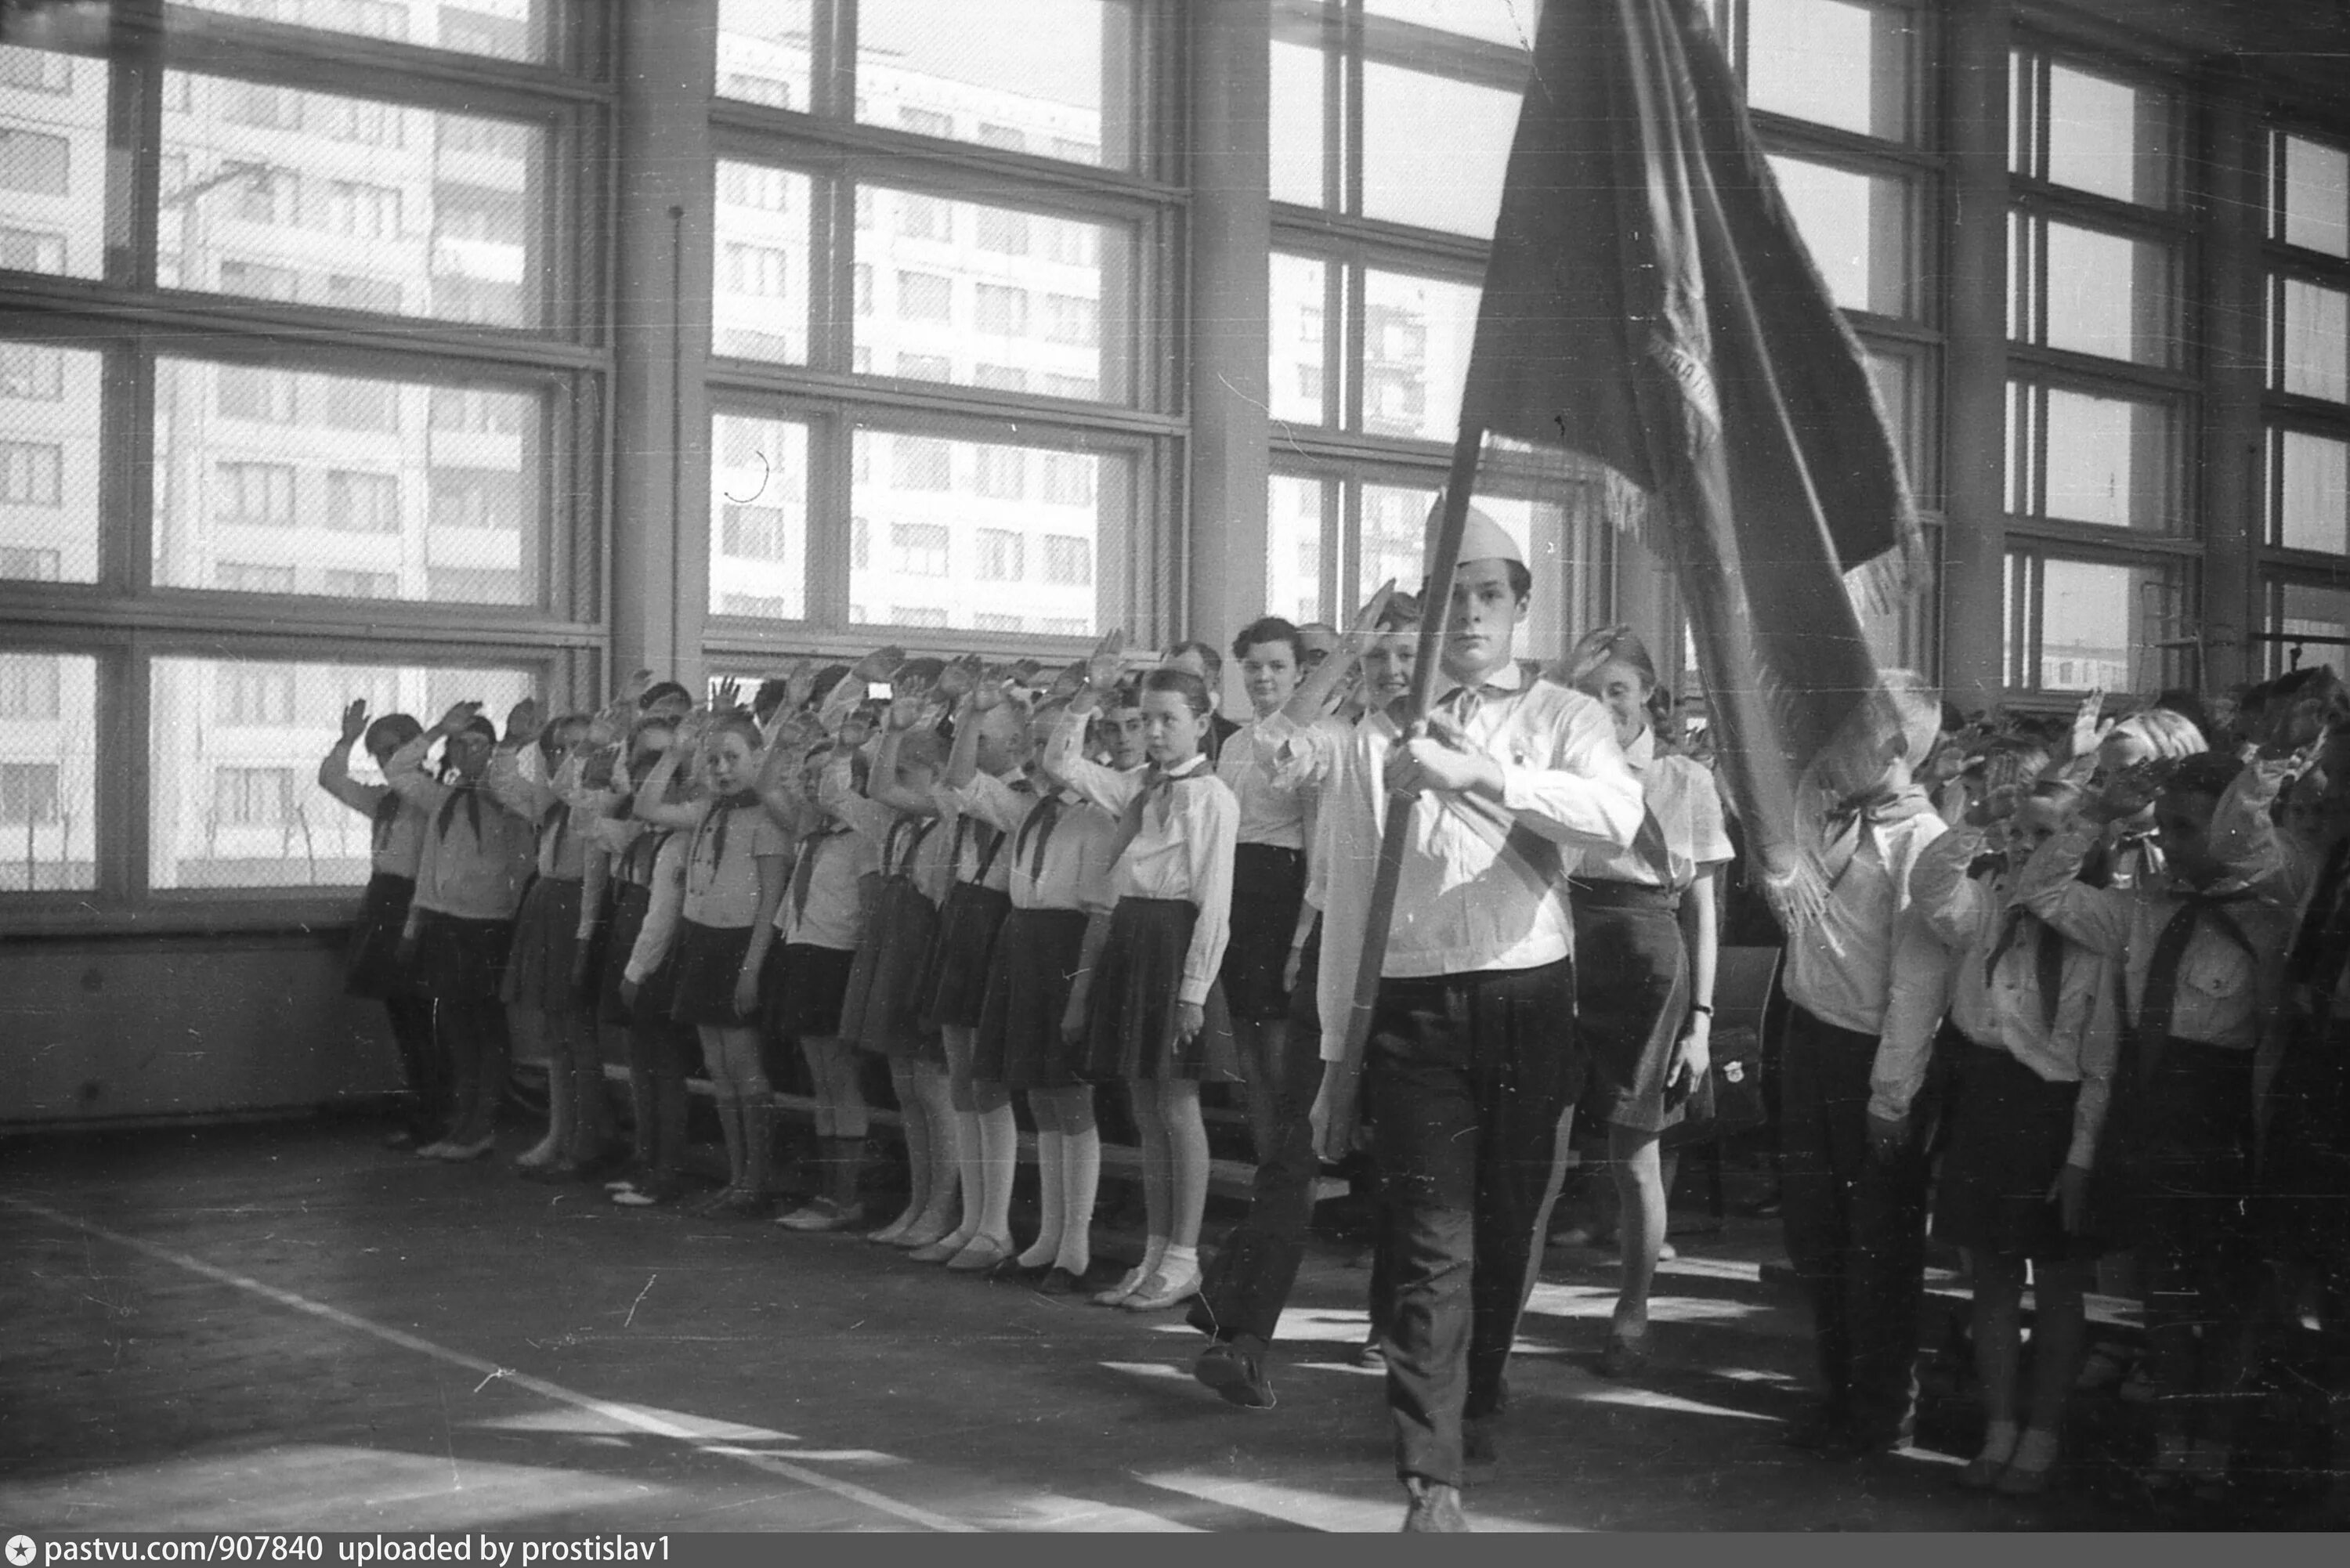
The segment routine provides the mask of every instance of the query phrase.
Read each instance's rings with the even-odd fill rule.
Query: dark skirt
[[[1593,1121],[1645,1132],[1660,1132],[1682,1121],[1690,1084],[1676,1085],[1669,1094],[1666,1079],[1690,1001],[1687,950],[1676,913],[1676,891],[1613,882],[1575,882],[1569,890],[1575,936],[1575,968],[1577,984],[1575,1030],[1589,1076],[1586,1098]]]
[[[511,1005],[542,1012],[565,1012],[579,1006],[572,978],[579,946],[577,934],[583,889],[579,880],[542,877],[534,879],[518,911],[511,956],[506,968],[503,999]]]
[[[857,954],[851,951],[796,943],[782,946],[771,952],[763,974],[763,998],[766,1032],[777,1044],[795,1047],[801,1040],[838,1038],[842,1031],[842,1004]]]
[[[886,878],[879,888],[870,920],[847,981],[840,1022],[841,1035],[862,1048],[897,1059],[919,1059],[941,1064],[945,1060],[936,1033],[923,1028],[924,997],[920,985],[939,926],[938,909],[908,876]]]
[[[949,1026],[977,1028],[988,989],[992,956],[1000,929],[1010,909],[1009,893],[960,881],[951,891],[940,913],[937,933],[921,991],[929,1000],[921,1023],[926,1033]]]
[[[421,915],[414,973],[434,1002],[451,1004],[491,1005],[500,1002],[507,956],[514,931],[514,921],[471,919],[427,910]]]
[[[754,932],[752,927],[712,928],[689,920],[681,920],[671,963],[672,1018],[700,1027],[741,1028],[752,1023],[754,1016],[736,1010],[734,993]]]
[[[2261,1230],[2268,1255],[2350,1287],[2350,1021],[2295,1020],[2289,1026],[2279,1066],[2268,1090],[2269,1120],[2258,1181]]]
[[[2093,1258],[2104,1249],[2093,1237],[2069,1234],[2063,1228],[2060,1205],[2050,1197],[2071,1149],[2079,1083],[2046,1081],[2004,1049],[1967,1043],[1959,1046],[1950,1131],[1933,1211],[1932,1232],[1939,1241],[2002,1256],[2052,1262]]]
[[[1288,1017],[1288,991],[1283,984],[1283,975],[1303,900],[1307,868],[1303,852],[1268,845],[1242,843],[1235,847],[1229,940],[1219,974],[1232,1018],[1251,1023],[1279,1022]]]
[[[619,992],[629,960],[639,939],[650,905],[650,888],[624,880],[618,884],[599,956],[596,999],[597,1014],[605,1022],[619,1027],[629,1024],[636,1010],[642,1010],[648,1017],[669,1018],[674,997],[666,979],[672,965],[667,961],[639,986],[635,1011],[622,1002]]]
[[[1220,984],[1211,984],[1204,1003],[1205,1025],[1188,1044],[1178,1040],[1178,993],[1198,909],[1188,900],[1123,898],[1115,908],[1107,941],[1096,961],[1087,993],[1086,1077],[1094,1083],[1111,1080],[1244,1082]]]
[[[1089,918],[1084,910],[1038,909],[1010,910],[999,932],[975,1040],[973,1078],[1024,1088],[1059,1088],[1084,1083],[1084,1044],[1066,1041],[1062,1026]]]
[[[346,958],[346,992],[350,995],[382,1000],[407,994],[413,987],[413,975],[400,960],[400,948],[414,890],[414,879],[380,871],[372,876],[365,889],[359,920],[351,933]]]
[[[2251,1089],[2254,1053],[2174,1038],[2163,1041],[2150,1067],[2138,1043],[2126,1036],[2116,1062],[2109,1106],[2092,1174],[2089,1231],[2116,1245],[2182,1247],[2190,1253],[2235,1254],[2248,1243],[2245,1204],[2251,1191],[2254,1116]]]

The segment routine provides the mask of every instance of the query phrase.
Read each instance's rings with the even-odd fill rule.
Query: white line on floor
[[[132,1251],[317,1318],[484,1376],[484,1380],[502,1379],[534,1394],[649,1434],[683,1442],[698,1450],[825,1491],[910,1524],[945,1532],[981,1532],[981,1527],[925,1510],[851,1482],[716,1439],[704,1439],[684,1428],[644,1410],[582,1394],[210,1264],[201,1260],[18,1198],[0,1194],[0,1204]]]

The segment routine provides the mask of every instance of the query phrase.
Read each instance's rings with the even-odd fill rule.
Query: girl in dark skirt
[[[681,1191],[688,1103],[686,1083],[693,1032],[674,1019],[670,959],[684,896],[685,842],[672,830],[652,828],[632,817],[632,799],[622,798],[618,815],[597,825],[615,894],[593,1004],[601,1021],[624,1032],[635,1132],[634,1168],[610,1192],[622,1206],[643,1207],[673,1200]],[[665,718],[639,721],[629,740],[624,773],[627,778],[644,778],[674,740],[674,725]]]
[[[518,1020],[534,1020],[548,1062],[548,1126],[541,1142],[515,1160],[523,1173],[542,1179],[568,1179],[601,1157],[609,1135],[603,1087],[601,1053],[592,1013],[584,1012],[577,980],[593,807],[571,795],[579,787],[575,752],[585,740],[591,718],[578,713],[554,720],[535,739],[543,780],[523,775],[515,736],[510,733],[493,764],[486,785],[514,814],[537,824],[536,876],[524,897],[501,995]]]
[[[993,778],[1017,771],[1028,734],[1021,711],[998,701],[982,711],[978,689],[990,684],[974,671],[963,670],[972,688],[962,694],[939,801],[952,821],[949,865],[953,882],[941,910],[939,929],[921,989],[928,998],[923,1023],[939,1033],[948,1064],[950,1100],[957,1120],[962,1210],[959,1223],[939,1245],[957,1247],[945,1264],[959,1272],[996,1268],[1013,1257],[1009,1211],[1019,1147],[1009,1090],[998,1077],[980,1077],[974,1068],[975,1041],[993,947],[1009,905],[1009,863],[1003,857],[1005,835],[983,820],[959,809],[952,785],[983,770]]]
[[[421,732],[421,725],[409,714],[388,714],[369,723],[364,699],[346,707],[338,741],[318,764],[317,783],[324,791],[371,821],[371,874],[347,953],[347,993],[384,1002],[411,1102],[405,1126],[391,1140],[394,1147],[420,1147],[435,1141],[444,1129],[448,1073],[432,1027],[432,1007],[400,955],[427,824],[425,814],[386,785],[359,784],[348,776],[351,746],[362,739],[380,773],[394,752]]]
[[[1028,721],[1027,790],[972,768],[956,793],[957,805],[1005,834],[1011,908],[996,938],[974,1045],[973,1077],[1025,1094],[1036,1127],[1041,1218],[1036,1238],[1015,1260],[1045,1294],[1073,1293],[1090,1267],[1090,1227],[1100,1172],[1100,1141],[1092,1085],[1082,1075],[1083,1042],[1066,1032],[1065,1023],[1090,919],[1106,921],[1114,900],[1109,877],[1118,847],[1115,822],[1042,774],[1041,753],[1059,715],[1048,706]]]
[[[921,988],[938,934],[940,908],[952,881],[951,836],[931,794],[943,769],[945,751],[933,729],[919,728],[924,702],[920,693],[906,691],[901,671],[868,782],[870,805],[894,817],[879,836],[882,875],[850,980],[843,1014],[843,1034],[862,1050],[886,1056],[902,1112],[910,1103],[915,1114],[906,1130],[910,1145],[919,1132],[925,1150],[917,1218],[889,1239],[920,1262],[947,1262],[972,1240],[955,1225],[964,1144],[976,1146],[977,1133],[955,1110],[941,1037],[925,1025],[926,999]]]
[[[1681,1120],[1686,1099],[1708,1069],[1711,1002],[1719,946],[1717,878],[1732,857],[1718,793],[1710,773],[1686,757],[1659,752],[1651,709],[1659,689],[1653,660],[1634,632],[1618,626],[1586,635],[1568,657],[1569,682],[1607,707],[1627,761],[1642,783],[1646,815],[1629,852],[1585,854],[1570,888],[1577,998],[1576,1037],[1590,1068],[1593,1108],[1607,1121],[1607,1164],[1614,1175],[1623,1277],[1598,1370],[1606,1376],[1628,1376],[1648,1364],[1648,1298],[1665,1239],[1667,1187],[1659,1139]]]
[[[1118,672],[1123,639],[1113,633],[1088,659],[1087,685],[1055,728],[1045,765],[1055,777],[1118,819],[1125,842],[1112,876],[1118,900],[1097,952],[1090,954],[1070,1007],[1087,1039],[1087,1076],[1128,1082],[1143,1142],[1148,1240],[1143,1263],[1096,1303],[1145,1312],[1174,1306],[1196,1293],[1200,1281],[1197,1244],[1207,1189],[1208,1153],[1197,1088],[1201,1081],[1244,1081],[1216,978],[1227,941],[1239,805],[1229,787],[1208,773],[1201,747],[1211,709],[1204,682],[1189,671],[1163,667],[1144,676],[1141,698],[1149,766],[1141,776],[1122,775],[1086,761],[1082,754],[1086,720]]]
[[[772,1096],[761,1057],[758,1019],[762,967],[775,934],[772,919],[785,891],[787,843],[756,792],[763,738],[748,713],[733,709],[714,715],[691,714],[639,791],[632,808],[638,819],[687,834],[686,880],[675,966],[673,1017],[699,1031],[729,1158],[730,1184],[708,1204],[713,1212],[745,1218],[765,1212],[772,1143]],[[709,793],[702,800],[667,805],[668,788],[683,759],[699,750]]]
[[[1282,1069],[1288,1044],[1288,992],[1282,976],[1305,893],[1308,794],[1277,778],[1277,747],[1259,737],[1258,724],[1287,704],[1300,680],[1304,644],[1296,626],[1277,617],[1266,617],[1243,628],[1232,647],[1254,717],[1224,739],[1216,757],[1216,774],[1236,794],[1240,806],[1228,944],[1220,976],[1250,1085],[1247,1098],[1253,1143],[1260,1158],[1269,1158],[1280,1135]]]

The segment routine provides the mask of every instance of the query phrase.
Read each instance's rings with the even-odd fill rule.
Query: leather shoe
[[[1140,1313],[1162,1310],[1178,1305],[1197,1293],[1201,1282],[1201,1272],[1195,1268],[1180,1276],[1170,1276],[1163,1270],[1146,1281],[1119,1304],[1128,1311]]]
[[[1013,1250],[1007,1241],[979,1235],[972,1238],[945,1261],[945,1268],[951,1272],[975,1272],[990,1270],[1013,1259]]]
[[[1208,1346],[1195,1361],[1192,1376],[1228,1403],[1243,1408],[1271,1409],[1278,1401],[1263,1368],[1268,1347],[1263,1340],[1253,1334],[1240,1334],[1229,1341],[1220,1341]]]
[[[958,1241],[948,1238],[942,1238],[910,1250],[907,1254],[910,1261],[925,1263],[944,1262],[959,1254],[969,1242],[971,1239]]]
[[[1414,1475],[1405,1480],[1409,1499],[1406,1515],[1400,1529],[1404,1532],[1470,1532],[1457,1487],[1430,1481]]]
[[[1635,1336],[1611,1333],[1596,1365],[1599,1376],[1612,1379],[1623,1379],[1637,1376],[1648,1367],[1650,1358],[1647,1333]]]
[[[1037,1293],[1048,1296],[1066,1296],[1080,1293],[1083,1288],[1083,1281],[1069,1270],[1055,1264],[1034,1283],[1034,1288]]]

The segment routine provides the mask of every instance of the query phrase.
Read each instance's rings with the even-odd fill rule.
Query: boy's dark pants
[[[1393,1309],[1387,1331],[1387,1384],[1399,1474],[1452,1485],[1461,1482],[1461,1420],[1499,1415],[1505,1397],[1503,1378],[1555,1178],[1558,1138],[1575,1089],[1574,964],[1564,960],[1537,968],[1382,981],[1372,1022],[1364,1089],[1382,1174]]]
[[[1914,1136],[1896,1153],[1871,1154],[1866,1115],[1877,1037],[1836,1027],[1791,1004],[1783,1042],[1781,1161],[1784,1233],[1791,1262],[1810,1299],[1827,1408],[1866,1444],[1905,1438],[1912,1433],[1917,1389],[1915,1365],[1921,1300],[1928,1168],[1924,1138]]]

